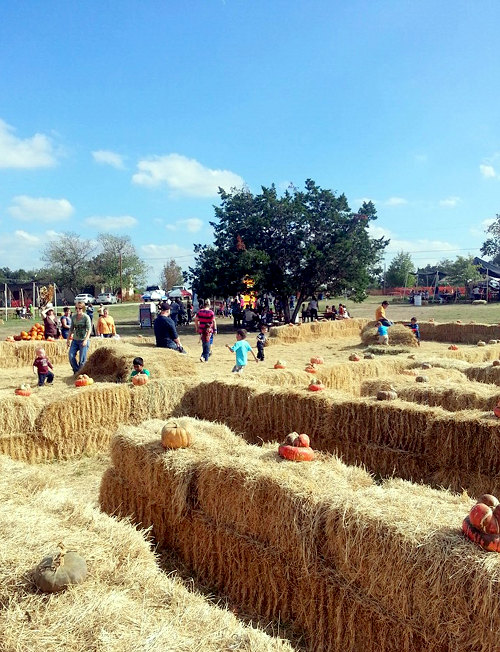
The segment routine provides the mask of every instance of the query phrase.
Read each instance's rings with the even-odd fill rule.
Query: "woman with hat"
[[[44,333],[46,340],[50,337],[55,339],[59,338],[60,334],[60,329],[58,320],[53,307],[48,305],[43,312],[42,310],[42,314],[44,322]]]

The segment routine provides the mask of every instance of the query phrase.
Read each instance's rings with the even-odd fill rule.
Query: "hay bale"
[[[500,614],[495,588],[500,580],[500,557],[486,555],[462,536],[459,525],[473,503],[466,495],[456,496],[394,479],[379,486],[372,484],[335,484],[340,469],[328,467],[329,461],[298,465],[278,462],[274,450],[255,451],[247,446],[223,457],[207,438],[205,452],[198,457],[196,474],[189,468],[190,501],[176,532],[176,546],[187,563],[207,582],[223,590],[242,607],[270,619],[279,614],[305,630],[311,649],[371,649],[369,641],[380,641],[380,650],[399,649],[397,640],[435,652],[450,649],[489,651],[495,649]],[[142,485],[136,487],[141,504],[139,518],[148,526],[169,517],[156,501],[157,494],[145,493]],[[182,466],[174,468],[169,461],[162,469],[173,476],[184,473]],[[114,495],[114,502],[124,508],[127,496]],[[157,473],[155,463],[146,467],[148,476]],[[358,617],[341,617],[343,610]],[[130,446],[122,457],[129,459]],[[163,526],[157,530],[169,537]],[[132,484],[125,477],[123,486]],[[491,626],[483,627],[486,617]],[[276,472],[270,472],[275,460]]]
[[[417,347],[418,343],[412,331],[405,325],[397,323],[390,327],[388,332],[389,338],[389,347],[395,346],[404,347]],[[361,339],[363,344],[367,346],[371,345],[372,346],[378,344],[378,339],[377,328],[373,322],[369,322],[361,331]]]
[[[128,651],[137,650],[203,650],[218,652],[223,649],[249,649],[262,652],[270,650],[291,651],[291,646],[286,641],[268,636],[259,630],[244,625],[229,611],[212,605],[200,595],[186,589],[180,581],[171,579],[160,571],[149,543],[140,531],[101,512],[83,500],[78,500],[72,490],[54,486],[52,466],[44,469],[30,468],[0,457],[0,525],[3,534],[0,573],[0,601],[3,606],[0,618],[0,639],[4,650],[24,650],[43,649],[49,652],[93,652],[99,649]],[[89,575],[85,583],[50,599],[34,590],[32,571],[38,560],[61,539],[69,547],[76,548],[87,560]]]
[[[312,341],[319,339],[336,339],[357,336],[360,334],[361,330],[367,323],[367,319],[346,319],[342,320],[330,320],[322,322],[315,322],[296,325],[288,325],[270,328],[268,343],[271,345],[276,344]]]
[[[464,372],[467,378],[481,383],[500,385],[500,366],[495,366],[488,364],[484,364],[478,365],[469,366]]]
[[[420,322],[420,331],[422,340],[460,344],[476,344],[479,339],[488,341],[488,340],[498,338],[498,326],[489,324],[479,324],[473,323],[465,324],[453,322],[439,324],[424,322]]]
[[[189,356],[180,354],[173,350],[154,347],[145,347],[121,342],[117,345],[102,346],[90,355],[80,373],[88,375],[96,381],[103,382],[116,382],[120,383],[127,382],[133,369],[132,361],[137,356],[143,357],[145,367],[150,371],[151,379],[168,379],[174,377],[196,377],[198,372],[193,360]]]
[[[61,339],[53,342],[33,340],[14,342],[10,342],[0,341],[0,359],[2,362],[2,368],[17,368],[31,365],[36,356],[35,352],[41,345],[45,349],[48,357],[53,364],[67,363],[69,367],[67,343],[66,340]],[[89,354],[102,346],[108,346],[119,345],[121,341],[99,338],[91,338],[89,345]]]

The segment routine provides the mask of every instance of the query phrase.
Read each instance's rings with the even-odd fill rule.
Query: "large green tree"
[[[101,232],[98,236],[99,253],[93,260],[92,269],[95,276],[95,284],[104,286],[113,292],[120,288],[120,281],[126,288],[140,284],[144,281],[148,268],[138,255],[134,246],[129,236],[118,236]]]
[[[401,251],[392,260],[387,270],[385,280],[386,286],[391,287],[414,287],[416,279],[415,268],[410,253]]]
[[[462,256],[458,255],[455,260],[447,259],[442,260],[439,264],[439,269],[446,271],[447,275],[444,280],[447,284],[454,286],[466,286],[470,283],[479,280],[481,276],[477,266],[473,263],[474,258],[472,255],[466,256]]]
[[[494,264],[500,265],[500,214],[497,214],[493,222],[486,229],[487,238],[481,248],[481,253],[486,256],[490,257]]]
[[[163,267],[160,276],[160,284],[163,289],[168,292],[175,286],[182,285],[184,280],[182,268],[176,263],[175,259],[172,258],[166,262]]]
[[[53,278],[59,287],[68,287],[76,294],[92,280],[90,261],[95,250],[95,243],[88,239],[84,239],[76,233],[68,232],[49,242],[42,252],[42,260],[46,261],[49,267],[44,270]]]
[[[320,188],[313,180],[306,180],[304,191],[291,187],[280,196],[273,185],[255,196],[247,189],[227,191],[219,190],[221,204],[215,207],[214,236],[214,245],[197,245],[195,264],[189,274],[193,288],[202,296],[228,296],[244,290],[243,280],[246,275],[254,279],[256,291],[271,292],[281,298],[288,319],[288,296],[297,294],[298,298],[293,319],[304,300],[325,285],[333,294],[349,290],[354,300],[361,300],[370,281],[370,271],[388,242],[385,238],[374,239],[369,237],[368,226],[370,221],[376,219],[376,210],[371,202],[365,203],[356,214],[352,212],[345,196]]]

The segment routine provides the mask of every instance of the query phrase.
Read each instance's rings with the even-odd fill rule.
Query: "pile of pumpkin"
[[[35,323],[28,331],[21,331],[18,335],[10,336],[6,336],[6,341],[14,342],[15,341],[40,340],[54,341],[54,338],[49,336],[50,337],[45,338],[44,331],[44,324]]]

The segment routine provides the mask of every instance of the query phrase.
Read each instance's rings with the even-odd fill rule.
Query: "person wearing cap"
[[[175,324],[170,316],[170,305],[165,301],[160,302],[160,312],[154,321],[153,325],[156,341],[156,347],[167,348],[177,351],[181,353],[185,353],[180,341]]]

